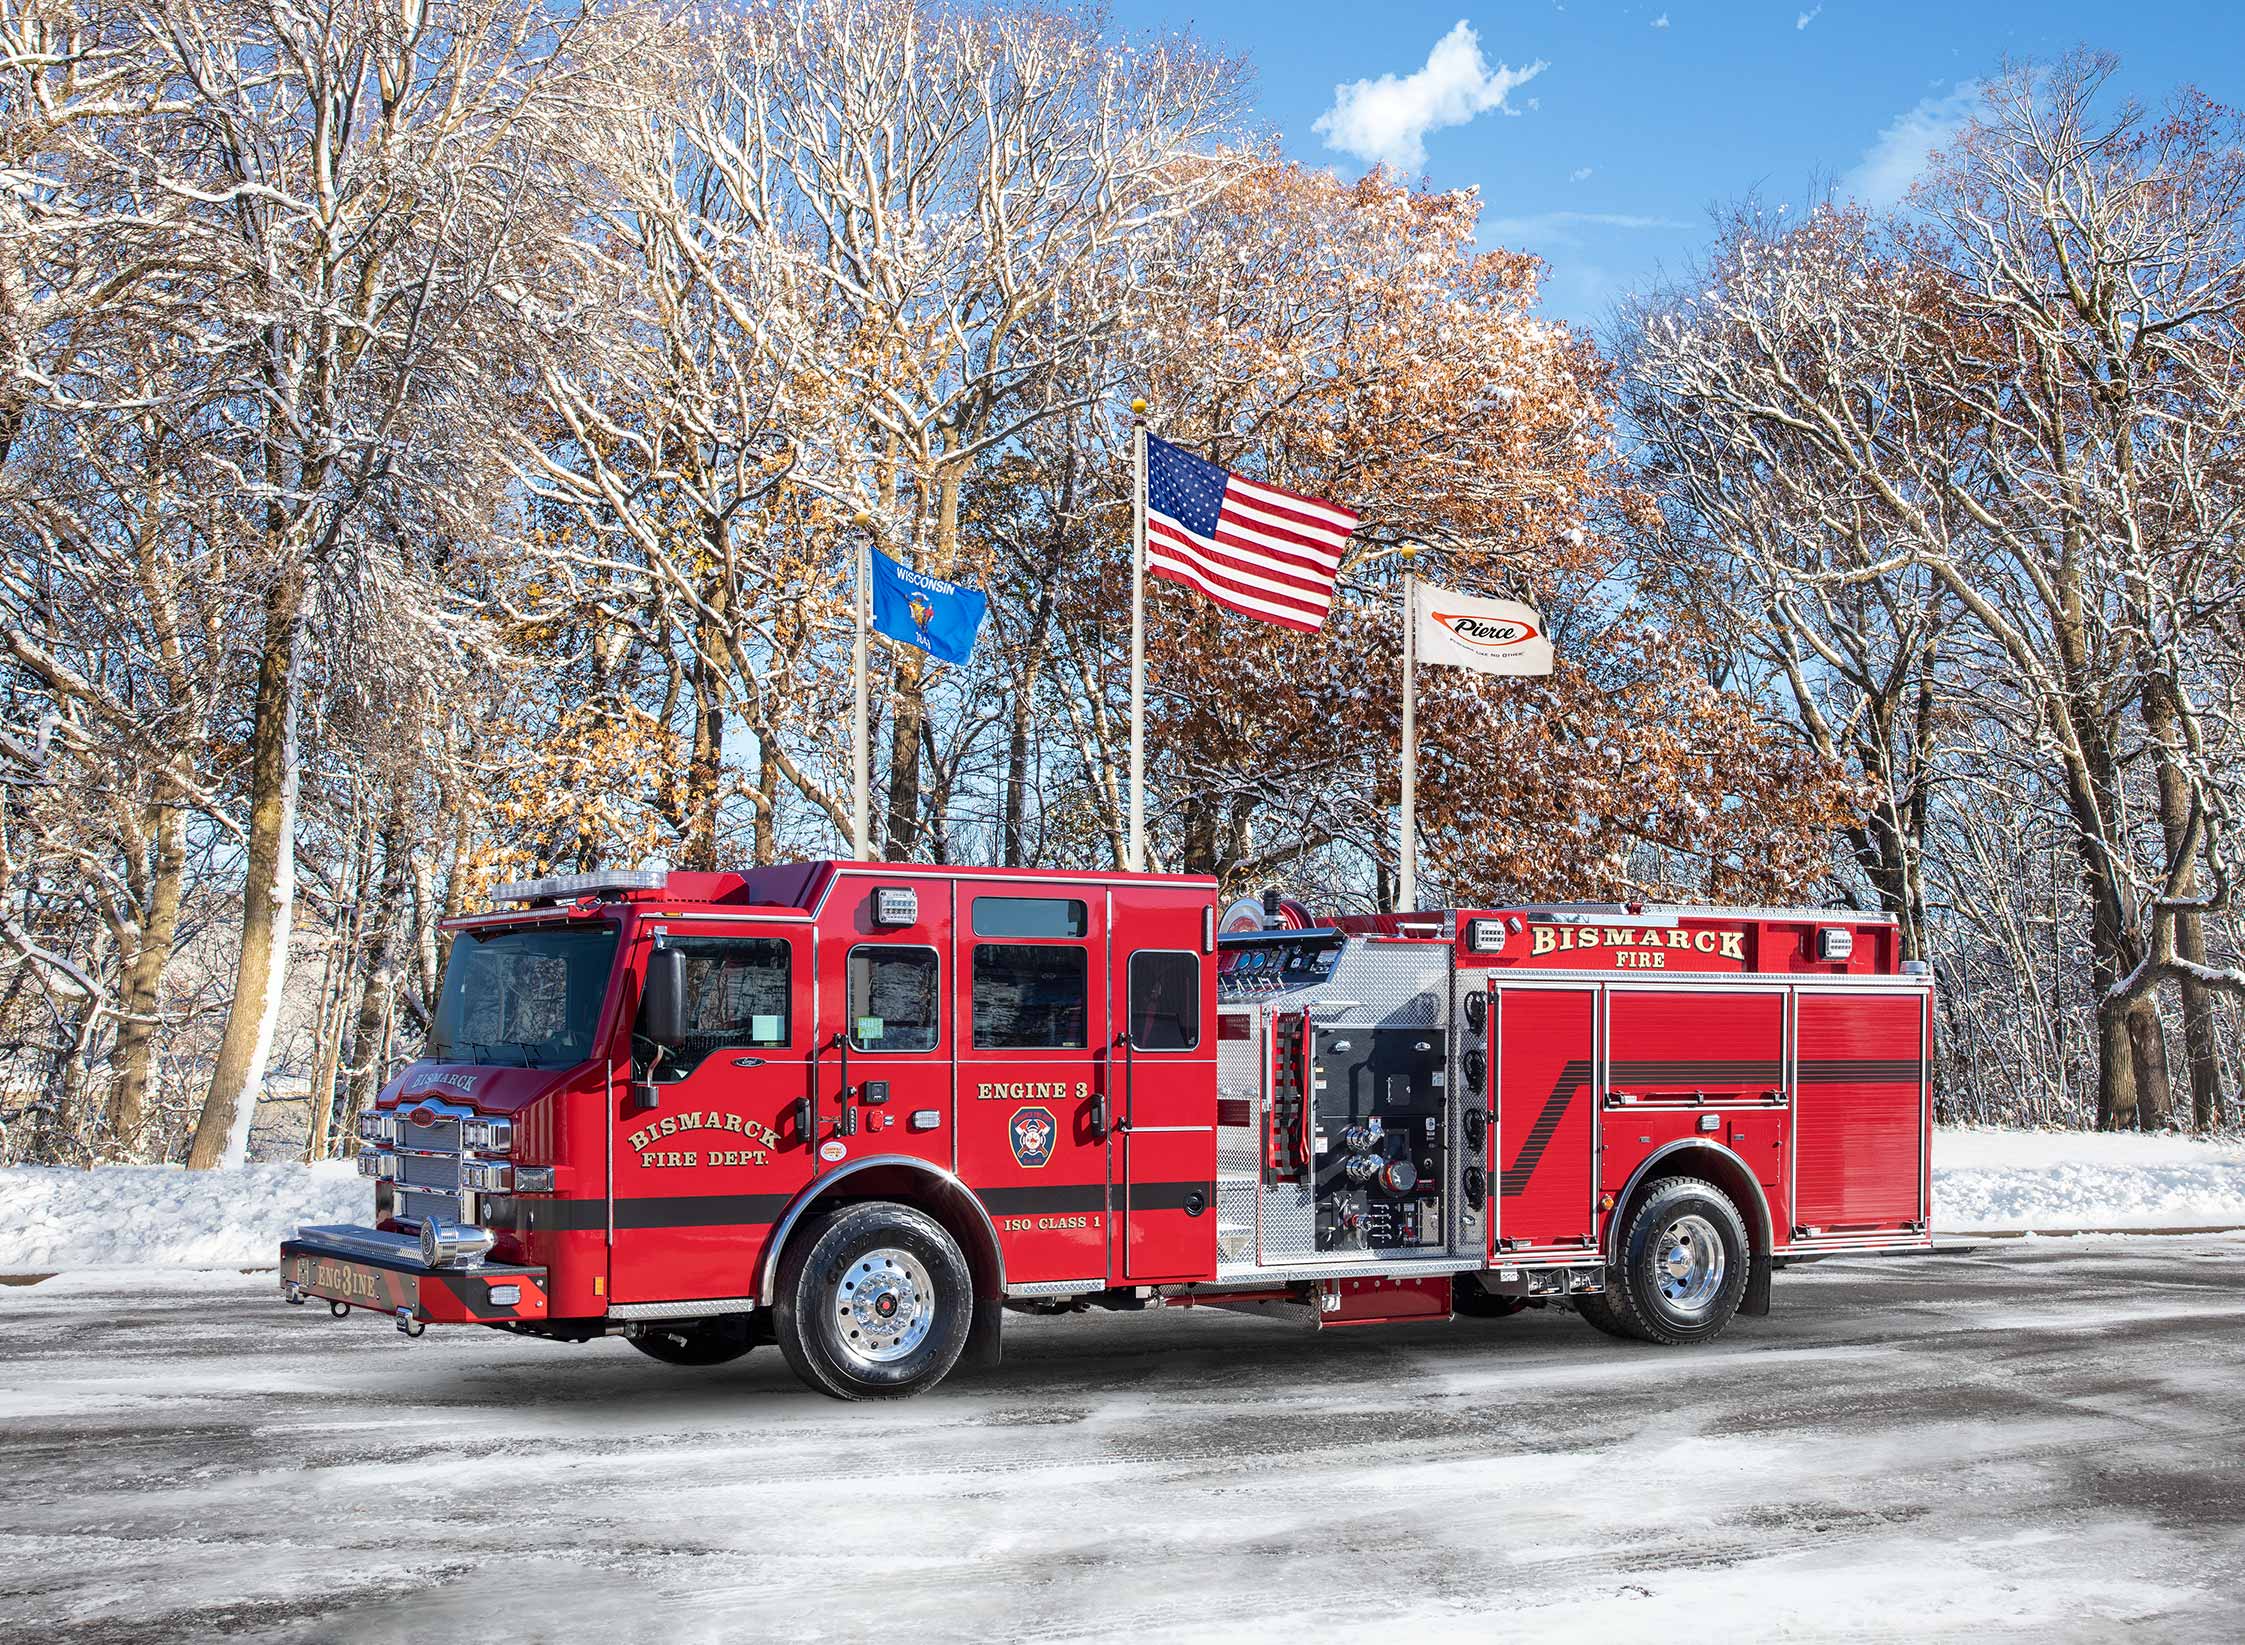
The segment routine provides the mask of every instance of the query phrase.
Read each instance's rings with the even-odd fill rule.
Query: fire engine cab
[[[1711,1339],[1738,1313],[1766,1313],[1772,1269],[1819,1256],[1928,1248],[1930,979],[1899,959],[1895,925],[1861,913],[1575,904],[1321,918],[1276,896],[1223,908],[1210,878],[818,861],[741,873],[609,872],[501,886],[498,910],[459,919],[425,1051],[360,1119],[360,1170],[375,1181],[372,1225],[305,1227],[281,1248],[285,1297],[389,1314],[408,1335],[451,1321],[576,1342],[618,1333],[658,1361],[707,1366],[773,1342],[807,1384],[843,1399],[906,1395],[932,1386],[958,1362],[996,1363],[1002,1312],[1212,1305],[1270,1310],[1332,1329],[1565,1305],[1607,1333],[1677,1346]]]

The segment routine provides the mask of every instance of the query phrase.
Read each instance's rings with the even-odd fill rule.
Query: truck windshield
[[[424,1055],[435,1059],[550,1068],[574,1065],[589,1058],[619,936],[616,925],[603,924],[519,928],[490,932],[462,931],[454,940]]]

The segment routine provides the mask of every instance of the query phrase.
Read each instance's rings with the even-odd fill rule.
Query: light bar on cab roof
[[[631,891],[660,891],[667,885],[667,870],[608,870],[503,883],[494,888],[492,896],[496,902],[536,902]]]

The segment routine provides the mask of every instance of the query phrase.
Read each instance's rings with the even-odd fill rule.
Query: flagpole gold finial
[[[1407,564],[1415,559],[1420,550],[1420,545],[1407,541],[1399,546],[1398,552]]]
[[[851,517],[850,523],[855,527],[861,529],[871,528],[872,517],[869,512],[861,509],[855,512]]]
[[[1143,418],[1148,409],[1148,402],[1142,398],[1131,401],[1131,410],[1134,416]]]

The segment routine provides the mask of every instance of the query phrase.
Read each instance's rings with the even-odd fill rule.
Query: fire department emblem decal
[[[1057,1137],[1057,1124],[1051,1112],[1041,1107],[1019,1109],[1013,1116],[1010,1125],[1010,1144],[1018,1164],[1026,1168],[1038,1168],[1049,1163]]]

